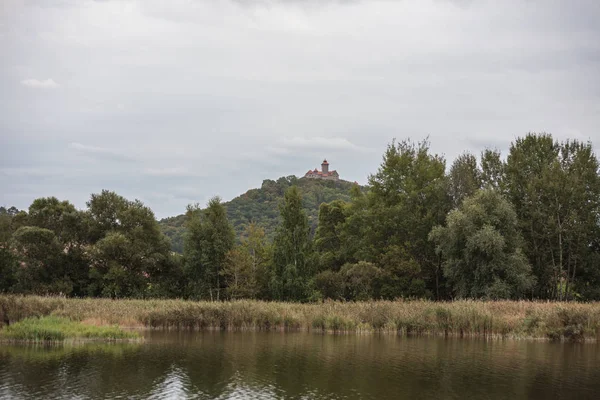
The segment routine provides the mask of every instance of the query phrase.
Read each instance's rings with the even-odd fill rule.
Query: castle
[[[323,170],[319,171],[315,168],[314,170],[310,170],[306,173],[304,177],[307,178],[314,179],[339,180],[339,174],[334,170],[329,172],[329,164],[326,159],[325,159],[321,165],[322,169]]]

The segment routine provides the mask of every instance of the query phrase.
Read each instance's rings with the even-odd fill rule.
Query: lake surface
[[[173,399],[186,398],[209,399],[518,399],[600,399],[600,346],[593,344],[569,344],[523,341],[490,341],[470,339],[404,338],[388,335],[326,335],[301,333],[145,332],[146,342],[139,344],[90,344],[71,346],[0,345],[0,398],[89,399],[112,398],[135,399]]]

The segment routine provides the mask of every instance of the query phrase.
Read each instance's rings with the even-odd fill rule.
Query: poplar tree
[[[302,207],[302,199],[296,186],[292,186],[285,192],[283,202],[280,206],[280,213],[281,221],[274,240],[274,259],[269,287],[273,298],[280,300],[302,300],[306,297],[307,281],[312,274],[307,265],[307,260],[310,253],[310,242],[309,238],[310,230],[307,217]]]
[[[226,210],[219,197],[213,197],[208,203],[206,210],[200,210],[197,205],[188,207],[188,231],[185,241],[184,249],[185,269],[191,279],[188,286],[190,294],[194,297],[203,297],[218,301],[225,286],[221,278],[221,271],[225,264],[227,255],[234,245],[235,235],[232,227],[228,220]]]

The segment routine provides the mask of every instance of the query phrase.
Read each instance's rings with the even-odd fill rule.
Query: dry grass
[[[12,296],[2,295],[0,299],[0,320],[17,321],[30,316],[56,315],[98,326],[109,324],[116,324],[125,327],[172,329],[274,330],[294,330],[340,332],[385,332],[403,335],[426,334],[514,338],[540,338],[558,340],[595,340],[600,337],[600,303],[576,303],[499,301],[495,302],[470,301],[443,302],[415,301],[328,302],[316,304],[303,304],[244,300],[231,302],[200,302],[177,300],[121,300],[99,299],[70,299],[54,297],[22,296]]]

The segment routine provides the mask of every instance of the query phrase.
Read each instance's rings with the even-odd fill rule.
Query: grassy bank
[[[135,332],[128,332],[115,325],[111,326],[99,326],[91,325],[72,320],[65,317],[50,315],[51,316],[33,317],[28,317],[24,319],[7,326],[0,330],[0,340],[13,341],[42,342],[51,342],[100,340],[109,341],[131,339],[139,338],[139,334]]]
[[[72,299],[31,296],[0,296],[0,322],[5,321],[12,323],[28,317],[52,315],[96,325],[116,324],[127,327],[175,329],[272,330],[294,330],[340,332],[385,332],[403,335],[420,334],[521,338],[539,338],[557,340],[595,340],[600,338],[600,303],[501,302],[463,301],[443,303],[424,301],[388,301],[345,303],[333,302],[306,304],[250,301],[220,302],[198,302],[178,300],[138,300]]]

